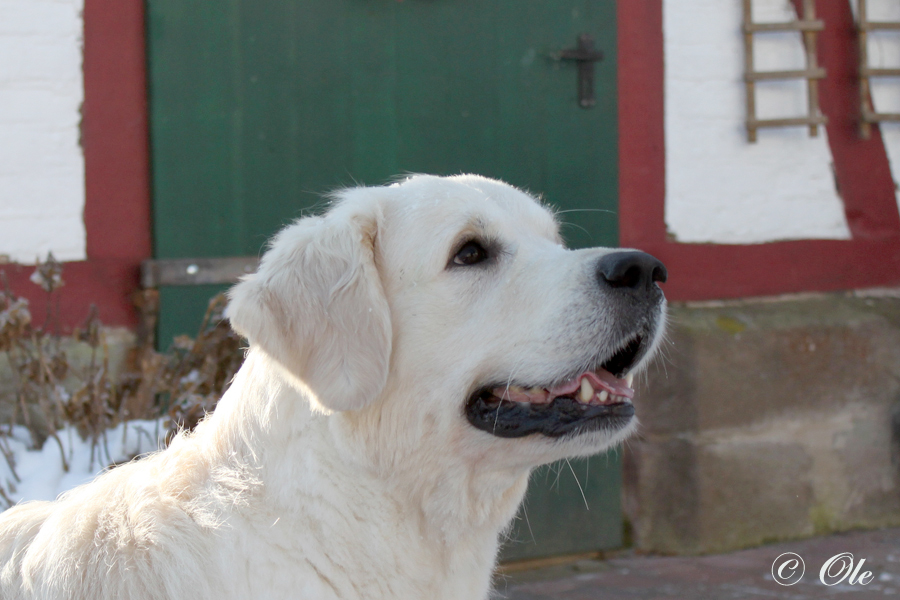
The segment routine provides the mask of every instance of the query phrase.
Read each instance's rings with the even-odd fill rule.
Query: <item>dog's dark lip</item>
[[[568,435],[577,435],[603,429],[614,431],[625,427],[634,415],[634,406],[629,402],[599,405],[589,405],[577,402],[573,397],[561,396],[546,404],[531,404],[501,400],[489,393],[494,386],[488,386],[473,394],[466,404],[465,411],[468,422],[476,428],[501,438],[517,438],[539,433],[552,439]]]
[[[465,406],[466,417],[470,424],[481,430],[502,438],[516,438],[538,433],[553,438],[605,429],[614,431],[625,427],[634,415],[634,407],[629,400],[599,405],[581,403],[569,395],[557,397],[546,403],[515,402],[501,399],[491,393],[493,389],[509,386],[509,381],[481,386],[470,395]],[[646,353],[650,336],[640,330],[625,338],[612,355],[596,361],[590,371],[605,370],[619,378],[624,378]],[[579,376],[584,370],[576,370],[550,383],[517,383],[518,387],[526,388],[535,387],[549,389]]]

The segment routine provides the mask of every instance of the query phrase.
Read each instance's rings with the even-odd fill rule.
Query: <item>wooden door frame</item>
[[[138,322],[131,298],[138,286],[140,262],[151,256],[151,199],[143,0],[85,0],[83,12],[83,70],[84,102],[82,108],[81,143],[85,160],[85,198],[86,260],[63,263],[65,286],[61,289],[60,320],[64,331],[69,331],[87,317],[91,304],[97,304],[102,322],[107,325],[134,327]],[[13,292],[29,299],[34,322],[43,323],[46,300],[44,291],[29,281],[34,268],[28,265],[10,264],[0,266],[6,273]]]
[[[822,106],[829,118],[828,135],[853,238],[849,241],[810,240],[750,245],[684,244],[668,241],[665,226],[664,53],[661,0],[631,0],[617,2],[620,234],[621,245],[642,248],[666,261],[672,275],[665,292],[674,300],[693,300],[898,285],[900,281],[900,226],[886,154],[877,126],[870,140],[858,140],[853,113],[858,91],[852,85],[855,63],[852,15],[845,3],[818,2],[817,10],[827,24],[820,45],[820,61],[832,75],[822,83]],[[86,176],[85,220],[87,240],[87,260],[65,263],[64,302],[60,304],[62,324],[70,328],[85,317],[91,303],[97,303],[102,320],[109,325],[134,326],[137,322],[130,295],[137,289],[140,262],[151,256],[151,207],[144,4],[142,0],[84,0],[84,101],[82,131]],[[15,264],[3,267],[15,292],[31,299],[36,322],[43,321],[43,291],[28,281],[33,268]]]
[[[852,239],[848,241],[806,240],[748,245],[698,244],[677,243],[668,239],[664,220],[665,196],[664,75],[663,0],[621,0],[618,5],[620,241],[623,246],[641,248],[666,262],[671,277],[665,287],[669,300],[701,300],[900,285],[900,221],[890,167],[879,130],[874,126],[869,141],[858,138],[858,98],[855,26],[848,2],[817,1],[817,13],[826,25],[819,38],[819,61],[829,74],[819,85],[822,110],[828,117],[828,138]]]

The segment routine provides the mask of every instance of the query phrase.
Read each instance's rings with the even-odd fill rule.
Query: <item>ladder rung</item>
[[[878,22],[866,21],[858,25],[859,29],[863,31],[884,30],[900,30],[900,22]]]
[[[803,117],[776,119],[765,119],[747,120],[747,128],[781,127],[794,126],[824,125],[827,124],[827,117],[823,115],[812,117]]]
[[[900,68],[889,69],[881,68],[873,68],[865,67],[861,69],[861,75],[864,77],[900,77]]]
[[[782,71],[765,71],[761,72],[757,71],[745,73],[745,81],[771,80],[780,79],[823,79],[826,75],[826,71],[820,67],[813,69],[798,70]]]
[[[797,21],[772,23],[748,23],[744,24],[744,32],[748,33],[765,32],[779,32],[802,31],[820,31],[824,30],[824,22],[821,20],[795,20]]]
[[[889,122],[900,122],[900,113],[875,113],[867,111],[863,111],[863,120],[868,123],[875,123],[884,121]]]

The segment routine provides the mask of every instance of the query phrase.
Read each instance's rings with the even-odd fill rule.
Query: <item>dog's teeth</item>
[[[581,401],[586,403],[589,402],[594,395],[594,390],[589,380],[586,377],[581,380],[581,384],[580,393],[579,397]]]
[[[609,397],[609,392],[605,390],[603,390],[599,395],[600,402],[606,402]]]
[[[530,387],[528,391],[529,394],[537,395],[543,393],[543,388],[537,387]]]
[[[523,393],[525,389],[520,386],[510,386],[507,388],[510,393]]]
[[[633,387],[634,375],[633,373],[629,373],[626,378],[626,383],[628,387]]]

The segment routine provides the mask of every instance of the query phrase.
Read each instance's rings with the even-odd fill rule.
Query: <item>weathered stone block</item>
[[[648,385],[637,390],[636,410],[642,424],[640,440],[626,446],[625,508],[633,523],[636,545],[641,549],[671,553],[712,552],[850,528],[900,524],[900,298],[864,298],[836,295],[782,301],[673,307],[666,364],[650,372]]]

